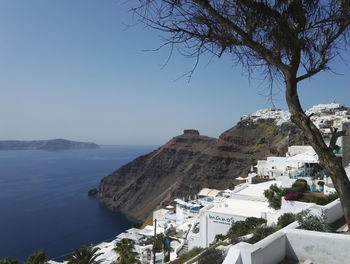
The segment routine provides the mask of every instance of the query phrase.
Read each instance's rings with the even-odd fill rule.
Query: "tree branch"
[[[336,147],[336,143],[338,138],[344,136],[346,136],[346,130],[338,131],[337,132],[337,128],[331,128],[332,135],[331,138],[329,146],[330,150],[333,151]]]
[[[234,23],[220,14],[210,5],[209,1],[205,0],[192,0],[203,8],[222,25],[223,25],[231,29],[235,32],[242,38],[242,42],[248,47],[255,51],[268,62],[284,72],[288,70],[288,66],[283,63],[280,59],[274,56],[272,52],[259,43],[255,41],[244,31],[238,26]]]
[[[327,40],[327,42],[323,45],[321,50],[319,51],[320,57],[321,57],[317,67],[298,77],[297,78],[297,82],[299,82],[312,76],[318,73],[323,70],[327,69],[327,63],[329,62],[329,58],[326,58],[326,53],[329,49],[333,42],[337,40],[347,29],[350,25],[350,20],[348,20],[348,21],[338,28],[337,32]]]

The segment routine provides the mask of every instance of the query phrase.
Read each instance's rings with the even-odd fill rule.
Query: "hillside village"
[[[143,264],[158,263],[196,263],[201,250],[213,247],[221,251],[224,257],[223,264],[304,263],[346,263],[350,241],[350,236],[346,235],[349,231],[344,221],[341,205],[335,194],[335,190],[327,172],[319,166],[318,156],[309,145],[297,146],[291,145],[285,156],[270,156],[263,160],[258,160],[247,175],[235,179],[235,188],[222,190],[209,188],[204,188],[194,197],[179,197],[167,205],[154,211],[152,222],[141,229],[132,228],[120,234],[112,241],[97,245],[103,254],[98,258],[105,264],[114,263],[118,257],[113,249],[116,243],[126,239],[133,241],[139,262]],[[327,144],[333,128],[340,130],[348,128],[350,120],[350,110],[336,103],[315,105],[306,112],[322,133]],[[299,221],[292,221],[285,226],[276,228],[282,216],[289,213],[295,215],[304,212],[321,217],[334,228],[332,233],[301,230]],[[254,241],[254,230],[233,239],[228,233],[234,223],[243,222],[254,218],[263,220],[258,226],[272,227],[272,231],[260,240]],[[264,109],[249,115],[243,116],[241,120],[257,121],[263,119],[273,119],[278,126],[290,121],[290,113],[280,110]],[[347,174],[350,176],[349,156],[350,152],[349,136],[338,139],[335,154],[342,157]],[[281,190],[282,194],[277,205],[272,203],[274,196],[270,200],[266,191]],[[153,243],[155,234],[165,241],[156,252],[154,261]],[[184,261],[177,259],[182,255],[198,250],[198,255]]]

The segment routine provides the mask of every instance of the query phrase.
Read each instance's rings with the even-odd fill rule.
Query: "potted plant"
[[[318,188],[320,192],[323,192],[325,183],[324,181],[318,181],[317,185],[318,183]]]
[[[316,190],[316,186],[314,181],[313,180],[311,187],[310,185],[310,190],[311,192],[315,192]]]

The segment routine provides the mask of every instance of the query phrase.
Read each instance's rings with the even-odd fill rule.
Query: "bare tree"
[[[326,145],[320,131],[302,109],[298,95],[298,83],[313,76],[322,71],[329,70],[329,62],[340,54],[342,50],[348,48],[347,42],[350,38],[350,0],[344,0],[188,0],[139,0],[138,5],[133,10],[147,26],[166,32],[168,37],[163,44],[178,49],[183,55],[193,57],[197,59],[204,53],[211,53],[219,57],[223,55],[230,56],[237,62],[241,63],[250,73],[257,70],[266,76],[272,81],[277,78],[284,80],[286,100],[291,114],[291,119],[302,131],[318,155],[321,165],[328,171],[340,198],[347,223],[350,228],[350,182],[342,165],[341,159],[333,154],[336,138],[345,134],[334,131],[330,146]]]

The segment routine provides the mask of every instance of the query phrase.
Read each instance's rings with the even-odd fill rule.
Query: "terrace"
[[[350,236],[346,236],[341,234],[336,234],[294,229],[288,225],[286,228],[279,231],[252,245],[244,242],[238,243],[230,248],[223,264],[244,264],[248,263],[261,264],[298,263],[329,264],[341,264],[348,263],[348,250],[350,246]],[[290,224],[295,227],[296,223]]]
[[[332,229],[334,233],[310,231],[299,229],[299,222],[294,222],[254,244],[243,242],[238,243],[230,247],[229,251],[223,264],[281,264],[309,263],[318,264],[339,264],[348,263],[348,259],[349,255],[348,250],[350,246],[350,236],[344,234],[348,234],[348,229],[345,223],[339,198],[329,204],[322,206],[294,201],[282,201],[282,207],[281,212],[291,212],[290,208],[285,208],[290,206],[294,209],[293,213],[307,209],[314,215],[319,216],[324,215],[326,221]]]

